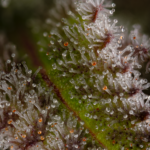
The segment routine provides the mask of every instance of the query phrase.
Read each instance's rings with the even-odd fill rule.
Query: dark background
[[[130,25],[130,26],[134,24],[138,24],[142,25],[143,32],[150,35],[150,0],[113,0],[116,5],[116,9],[115,16],[119,19],[120,23],[124,24],[125,25]]]
[[[14,0],[10,0],[10,3],[8,7],[4,8],[0,6],[0,31],[2,31],[6,32],[10,34],[16,32],[17,32],[18,28],[22,28],[27,25],[28,20],[31,18],[39,18],[43,19],[45,17],[47,10],[53,7],[53,0],[20,0],[22,1]],[[116,3],[116,11],[114,16],[119,20],[119,23],[125,26],[130,26],[133,24],[137,23],[142,25],[143,31],[145,33],[150,35],[150,0],[113,0],[114,3]]]

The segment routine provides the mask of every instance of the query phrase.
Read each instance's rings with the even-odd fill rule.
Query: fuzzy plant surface
[[[131,150],[146,150],[150,149],[150,96],[144,91],[149,89],[150,85],[147,80],[141,77],[140,69],[143,68],[147,74],[150,70],[150,42],[148,36],[141,34],[139,25],[134,25],[132,31],[128,33],[126,27],[118,24],[118,20],[113,18],[115,4],[108,0],[56,0],[53,8],[46,12],[43,18],[30,19],[28,25],[31,31],[24,30],[20,30],[20,37],[17,33],[14,37],[14,41],[20,40],[22,44],[19,48],[20,50],[22,45],[22,51],[17,50],[13,44],[7,43],[3,34],[0,35],[0,51],[1,55],[0,62],[0,148],[3,150]],[[26,60],[23,52],[25,48],[29,56]],[[36,40],[32,44],[27,36]]]

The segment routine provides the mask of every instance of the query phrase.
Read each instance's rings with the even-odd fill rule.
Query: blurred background
[[[116,16],[119,20],[120,24],[127,25],[133,26],[131,25],[136,24],[140,24],[144,33],[150,35],[150,0],[113,0],[114,3],[116,3],[116,7],[115,18]]]
[[[20,0],[22,1],[14,0],[0,0],[0,32],[4,32],[8,34],[7,35],[11,36],[18,32],[19,31],[25,28],[28,28],[29,23],[31,19],[35,19],[44,20],[44,18],[49,8],[50,10],[53,4],[53,0]]]

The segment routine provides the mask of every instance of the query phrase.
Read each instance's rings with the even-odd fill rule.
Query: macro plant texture
[[[5,33],[0,33],[0,135],[0,149],[5,150],[127,150],[131,149],[138,150],[146,150],[150,149],[150,97],[145,91],[149,89],[150,83],[145,79],[141,77],[140,69],[144,69],[147,74],[150,72],[150,44],[149,37],[141,33],[140,25],[134,25],[132,31],[128,32],[126,27],[119,25],[118,20],[112,18],[115,11],[115,4],[108,0],[57,0],[53,2],[55,6],[46,12],[43,18],[31,18],[28,23],[30,30],[30,38],[34,38],[37,43],[36,46],[26,37],[28,31],[20,30],[20,37],[17,33],[13,35],[14,41],[20,40],[22,44],[22,49],[27,49],[29,57],[23,54],[21,50],[17,50],[18,48],[6,40]],[[15,1],[11,0],[7,1],[1,0],[0,2],[2,7],[9,7],[7,6],[17,7]],[[32,3],[36,5],[43,4],[35,1]],[[26,1],[22,1],[22,5],[25,5]]]

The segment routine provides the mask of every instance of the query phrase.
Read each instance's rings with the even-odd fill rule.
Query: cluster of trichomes
[[[150,83],[145,79],[140,78],[140,73],[137,69],[141,68],[143,63],[147,62],[146,71],[149,72],[150,58],[150,44],[147,35],[141,36],[139,30],[139,26],[135,25],[133,30],[128,34],[123,26],[117,26],[118,21],[116,19],[112,20],[110,16],[114,13],[115,4],[108,1],[100,0],[93,0],[67,1],[65,2],[56,0],[56,8],[50,11],[50,17],[46,19],[45,30],[47,31],[42,34],[46,38],[38,44],[43,46],[42,50],[46,47],[47,52],[46,54],[49,59],[50,70],[56,73],[56,78],[63,81],[67,80],[69,83],[64,84],[64,87],[60,85],[62,92],[68,90],[68,96],[66,100],[72,109],[81,113],[77,114],[88,124],[90,121],[90,125],[94,133],[98,132],[97,139],[103,138],[102,142],[108,149],[106,140],[112,141],[112,145],[118,145],[117,149],[140,149],[149,147],[150,137],[150,119],[149,105],[150,97],[142,91],[150,88]],[[48,47],[43,44],[47,43]],[[57,84],[57,80],[53,82]],[[70,86],[68,89],[66,85]]]
[[[49,60],[45,68],[47,72],[50,72],[49,79],[54,82],[46,87],[42,80],[48,80],[48,76],[44,78],[39,75],[37,77],[38,71],[42,75],[41,67],[33,74],[28,68],[25,62],[17,63],[13,61],[15,55],[13,54],[11,59],[8,59],[1,68],[0,77],[0,139],[0,145],[2,149],[23,150],[29,149],[50,150],[98,150],[100,145],[106,149],[119,149],[123,150],[134,149],[145,149],[150,147],[150,119],[149,104],[150,98],[142,91],[150,87],[150,83],[140,77],[139,69],[143,63],[148,62],[146,69],[148,73],[150,63],[149,59],[150,55],[149,53],[150,47],[147,36],[140,37],[139,26],[134,26],[134,30],[128,35],[123,26],[117,26],[118,21],[116,19],[112,20],[111,17],[114,12],[115,4],[105,0],[66,0],[65,2],[61,0],[57,0],[55,8],[49,12],[50,16],[44,25],[40,29],[47,31],[43,33],[44,39],[40,39],[39,45],[43,45],[40,51],[46,51],[46,56]],[[41,52],[40,54],[43,63],[45,60],[45,56]],[[38,25],[34,25],[36,31]]]
[[[91,137],[88,130],[84,128],[84,124],[82,121],[78,121],[78,118],[74,117],[72,112],[68,112],[68,111],[59,101],[57,96],[54,91],[54,87],[43,87],[40,82],[40,77],[38,78],[37,76],[41,68],[37,69],[37,71],[33,74],[31,69],[30,71],[25,62],[19,63],[14,62],[15,57],[15,53],[12,53],[11,57],[5,62],[1,57],[0,83],[0,149],[7,150],[5,149],[18,150],[64,150],[89,149],[87,150],[96,149],[100,149]],[[4,44],[1,39],[0,47],[3,53],[9,58],[9,52],[14,52],[14,46],[10,44]]]

